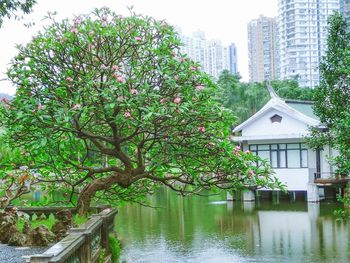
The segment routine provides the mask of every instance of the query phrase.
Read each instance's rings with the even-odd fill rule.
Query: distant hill
[[[10,95],[5,93],[0,93],[0,99],[3,98],[5,98],[9,100],[13,99],[13,96]]]

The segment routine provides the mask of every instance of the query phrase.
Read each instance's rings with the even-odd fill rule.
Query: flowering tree
[[[198,65],[179,52],[180,42],[172,27],[164,22],[133,14],[128,17],[121,17],[106,9],[100,9],[88,15],[76,17],[73,21],[65,20],[59,23],[53,19],[52,25],[39,34],[25,47],[21,47],[7,74],[18,89],[15,98],[3,108],[3,123],[13,144],[28,153],[28,167],[34,165],[45,182],[49,182],[50,187],[67,187],[79,195],[77,204],[81,213],[85,212],[94,197],[112,200],[116,196],[127,198],[132,194],[146,194],[158,183],[184,193],[199,191],[204,188],[216,187],[236,189],[279,186],[278,182],[271,174],[269,166],[263,164],[256,166],[257,157],[234,147],[228,139],[230,134],[229,127],[234,121],[233,113],[222,108],[211,97],[217,88],[209,76],[200,72]]]
[[[35,184],[35,172],[29,171],[27,166],[21,164],[26,162],[25,155],[18,150],[11,150],[2,137],[2,133],[0,130],[0,209],[2,209],[9,205],[13,200],[17,199],[23,195],[29,192]]]
[[[15,18],[18,18],[18,11],[22,12],[26,14],[30,13],[32,10],[33,5],[36,3],[36,0],[26,0],[22,1],[18,0],[0,0],[0,28],[3,22],[3,18],[6,17],[11,18],[9,17],[15,16]]]

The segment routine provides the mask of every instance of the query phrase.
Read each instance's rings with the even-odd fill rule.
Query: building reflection
[[[240,262],[246,262],[245,259],[261,262],[349,262],[349,227],[347,221],[337,221],[333,214],[334,209],[338,207],[336,204],[296,202],[294,203],[281,201],[277,205],[270,202],[253,203],[235,202],[225,202],[225,196],[207,197],[198,197],[194,196],[183,198],[165,190],[150,198],[150,204],[162,208],[154,209],[137,205],[130,205],[121,208],[117,218],[117,231],[124,242],[127,252],[134,256],[139,253],[151,260],[153,255],[162,253],[167,255],[169,262],[185,262],[188,257],[192,258],[198,254],[217,256],[221,263],[226,262],[233,262],[225,258],[239,257]],[[162,262],[155,259],[151,262]]]

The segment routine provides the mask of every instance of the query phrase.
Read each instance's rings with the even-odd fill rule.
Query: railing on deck
[[[99,257],[103,250],[105,257],[104,262],[107,263],[112,262],[109,246],[109,234],[114,228],[114,220],[117,210],[109,208],[103,210],[98,214],[92,215],[91,219],[84,224],[76,228],[71,229],[69,235],[54,245],[42,254],[33,255],[26,261],[32,263],[84,263],[95,263],[99,261]]]
[[[323,173],[316,172],[315,174],[314,172],[314,183],[319,184],[342,184],[346,183],[350,181],[350,178],[347,176],[342,174],[336,173],[327,173],[323,172]]]

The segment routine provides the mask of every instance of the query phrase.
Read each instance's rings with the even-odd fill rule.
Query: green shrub
[[[98,259],[98,263],[104,263],[106,257],[106,253],[105,249],[101,249],[100,254]]]
[[[114,263],[118,263],[121,252],[121,244],[120,242],[115,235],[111,234],[109,236],[109,245],[112,256],[112,262]]]
[[[33,229],[39,226],[40,225],[44,225],[49,229],[51,230],[53,225],[56,223],[56,219],[54,215],[53,214],[49,214],[51,215],[47,218],[38,218],[35,214],[30,221],[31,225]],[[77,214],[73,216],[73,223],[78,226],[79,226],[85,223],[89,218],[85,216],[81,216]],[[24,219],[20,218],[17,223],[17,228],[22,232],[24,224]]]

